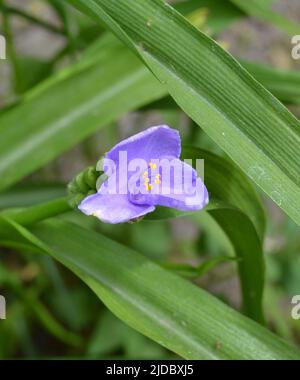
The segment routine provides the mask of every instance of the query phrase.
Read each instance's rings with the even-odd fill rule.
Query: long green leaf
[[[300,224],[300,134],[300,123],[283,105],[250,76],[246,70],[217,44],[191,25],[171,7],[158,0],[66,0],[93,17],[102,21],[124,42],[138,54],[157,76],[175,100],[191,118],[195,120],[212,139],[229,154],[232,159],[295,221]]]
[[[92,289],[111,311],[130,326],[186,359],[299,359],[300,353],[268,330],[238,313],[209,294],[177,276],[163,269],[137,253],[96,233],[66,222],[52,220],[38,225],[29,231],[13,222],[13,225],[23,237],[65,265],[77,275]]]
[[[287,104],[291,104],[300,105],[300,75],[299,71],[293,70],[278,69],[271,66],[250,61],[243,60],[239,62],[248,70],[251,75],[271,92],[275,96],[281,101]],[[162,102],[161,100],[154,103],[154,108],[156,104],[160,107],[164,106],[168,108],[172,108],[177,107],[176,103],[168,97]],[[146,106],[149,110],[153,105],[153,103]]]

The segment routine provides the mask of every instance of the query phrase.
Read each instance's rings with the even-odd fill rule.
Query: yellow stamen
[[[152,188],[152,184],[145,184],[145,186],[146,190],[150,191]]]
[[[160,179],[156,179],[154,183],[158,185],[162,184],[161,183],[161,180]]]
[[[149,165],[151,169],[156,169],[157,167],[157,165],[155,163],[149,162]]]

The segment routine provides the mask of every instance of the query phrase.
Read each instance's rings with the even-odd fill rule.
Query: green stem
[[[76,26],[76,23],[74,22],[73,15],[71,12],[66,10],[65,15],[64,21],[65,27],[65,32],[66,36],[68,39],[68,47],[72,58],[75,60],[77,59],[77,38],[73,31],[74,30],[74,26]]]
[[[194,279],[202,277],[205,274],[216,267],[216,266],[225,262],[234,261],[239,260],[235,257],[223,256],[217,256],[219,257],[214,257],[207,260],[198,266],[192,266],[188,264],[165,263],[160,263],[160,266],[171,271],[176,273],[182,277]]]
[[[62,214],[71,210],[71,208],[66,198],[60,198],[47,202],[34,206],[21,210],[7,210],[0,213],[0,216],[7,217],[19,224],[23,226],[27,226],[52,217]]]

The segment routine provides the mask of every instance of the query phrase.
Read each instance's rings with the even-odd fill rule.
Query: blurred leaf
[[[300,157],[298,153],[300,146],[300,123],[283,105],[248,74],[234,59],[212,40],[194,28],[170,6],[158,0],[141,0],[137,3],[133,0],[66,0],[91,16],[102,21],[127,45],[139,55],[186,113],[201,126],[204,131],[271,197],[273,201],[287,213],[296,223],[300,224]]]
[[[23,305],[19,302],[13,302],[8,310],[8,316],[5,321],[1,321],[0,330],[0,337],[1,341],[6,343],[0,345],[0,358],[5,359],[10,358],[15,355],[20,355],[20,350],[24,357],[32,356],[35,352],[31,338],[28,333],[28,328],[27,321],[24,320],[24,309]],[[18,344],[20,341],[20,345]]]
[[[298,24],[292,20],[287,19],[279,13],[272,10],[272,4],[275,1],[265,0],[246,0],[248,1],[240,0],[230,0],[231,2],[242,10],[249,15],[270,23],[276,26],[290,34],[291,36],[295,35],[300,34],[300,24]]]
[[[229,238],[224,231],[212,216],[208,213],[197,213],[191,217],[201,229],[201,232],[205,235],[203,236],[201,235],[198,242],[199,250],[209,253],[213,257],[221,255],[232,256],[235,254],[234,249]]]
[[[87,356],[97,358],[105,356],[108,357],[117,352],[123,350],[124,359],[160,359],[166,356],[166,351],[161,347],[137,332],[125,324],[108,311],[106,311],[101,317],[91,338],[87,352]]]
[[[124,327],[122,323],[109,312],[107,312],[101,316],[97,325],[90,339],[86,354],[87,356],[98,357],[98,358],[104,355],[108,355],[120,349],[122,338],[121,334]]]
[[[53,220],[36,225],[30,232],[14,222],[9,222],[23,237],[65,265],[81,278],[118,317],[138,331],[181,356],[188,359],[293,359],[299,359],[300,353],[263,327],[236,312],[209,294],[177,276],[161,268],[137,253],[94,232],[83,229],[75,225],[57,220]]]
[[[62,274],[59,270],[57,263],[50,257],[42,255],[39,261],[43,269],[45,274],[49,279],[52,286],[52,291],[47,298],[47,302],[49,302],[55,311],[56,315],[66,322],[66,325],[74,331],[78,331],[83,325],[82,321],[86,316],[84,312],[86,304],[77,304],[74,300],[74,294],[76,293],[73,288],[72,290],[67,287],[65,279]],[[82,314],[85,316],[81,318]]]
[[[110,39],[108,43],[103,41],[104,46],[99,55],[88,62],[87,68],[83,63],[60,74],[57,81],[50,80],[52,85],[48,88],[45,84],[26,101],[6,112],[0,118],[0,131],[1,135],[0,146],[0,189],[7,187],[38,168],[44,165],[52,159],[84,139],[96,130],[106,125],[119,117],[124,113],[134,109],[163,95],[164,89],[155,82],[152,77],[128,51]],[[122,54],[116,60],[117,51]]]
[[[281,304],[284,296],[278,287],[274,287],[268,286],[266,289],[266,301],[268,313],[268,316],[273,326],[275,332],[279,335],[285,339],[289,341],[293,341],[292,326],[289,322],[290,316],[290,310],[284,310]]]
[[[286,103],[296,104],[300,104],[300,75],[299,71],[293,70],[287,70],[277,69],[266,65],[254,63],[255,62],[242,61],[242,64],[255,78],[257,80],[265,86],[268,90],[282,101]]]
[[[23,9],[18,7],[10,6],[3,4],[3,0],[1,0],[0,5],[0,11],[10,16],[17,16],[26,20],[31,23],[38,25],[38,26],[47,30],[53,33],[60,34],[64,35],[64,30],[58,28],[54,25],[45,21],[41,18],[35,16],[31,14],[26,12],[27,11]]]
[[[13,218],[17,223],[24,225],[29,225],[45,219],[65,213],[71,210],[66,198],[58,198],[53,200],[33,206],[28,208],[22,209],[7,209],[1,212],[0,216],[5,217],[3,218],[9,217]],[[0,219],[0,226],[3,227],[3,232],[5,230],[2,219]]]
[[[43,304],[38,299],[34,291],[31,291],[25,288],[18,277],[14,274],[9,272],[2,266],[0,266],[0,279],[3,285],[7,287],[12,289],[15,294],[21,299],[25,307],[27,307],[38,322],[52,335],[63,342],[69,345],[78,346],[82,343],[80,337],[69,331],[55,319]]]
[[[71,346],[80,347],[82,343],[82,340],[80,336],[73,333],[73,332],[69,331],[52,316],[44,305],[34,298],[29,295],[23,294],[25,304],[29,307],[35,317],[42,325],[48,332],[51,335],[55,337],[66,344]]]
[[[214,268],[218,265],[222,263],[236,260],[235,258],[231,258],[226,256],[219,256],[221,257],[216,257],[206,260],[201,264],[197,267],[186,264],[181,264],[169,263],[161,264],[162,267],[171,271],[183,277],[190,278],[198,278],[204,275]]]
[[[154,223],[135,223],[131,226],[130,230],[131,242],[131,247],[144,254],[149,258],[154,259],[159,259],[161,260],[167,257],[172,237],[167,226],[164,221]]]
[[[196,10],[207,10],[207,16],[205,25],[207,25],[208,29],[212,34],[216,34],[220,32],[234,22],[241,18],[245,16],[245,13],[238,7],[233,4],[226,1],[214,0],[190,0],[185,1],[181,1],[174,4],[174,8],[175,8],[181,13],[185,15],[189,16]]]
[[[46,78],[52,74],[53,70],[53,66],[51,62],[39,60],[35,58],[29,57],[19,57],[19,61],[20,69],[22,72],[23,81],[22,82],[22,88],[19,88],[19,93],[23,93],[30,89]]]
[[[17,208],[26,207],[41,203],[55,199],[66,195],[66,186],[62,184],[48,183],[28,182],[28,183],[16,186],[10,189],[9,191],[0,193],[0,209],[9,208]]]

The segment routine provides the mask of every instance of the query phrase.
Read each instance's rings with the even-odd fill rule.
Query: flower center
[[[161,174],[159,173],[152,172],[157,169],[157,165],[155,163],[149,162],[149,169],[143,173],[142,178],[144,186],[147,191],[151,191],[153,187],[153,185],[160,185],[161,183]]]

